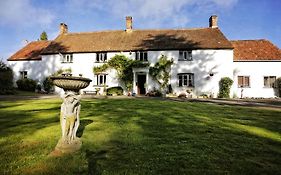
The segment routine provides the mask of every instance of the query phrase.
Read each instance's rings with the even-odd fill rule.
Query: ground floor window
[[[264,87],[269,88],[274,88],[276,84],[276,76],[264,76]]]
[[[192,73],[181,73],[183,74],[178,74],[178,81],[179,87],[187,86],[188,87],[194,87],[194,74]]]
[[[249,88],[250,86],[250,76],[238,76],[238,87],[240,87]]]
[[[106,85],[107,74],[97,74],[96,77],[96,85],[100,86],[105,85]]]
[[[20,78],[22,79],[26,79],[27,77],[27,71],[21,71],[19,72],[20,74]]]
[[[63,53],[61,62],[64,63],[73,63],[73,55],[71,54],[64,54]]]

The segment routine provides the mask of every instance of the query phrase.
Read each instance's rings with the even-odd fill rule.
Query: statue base
[[[64,154],[68,154],[73,153],[79,151],[82,145],[82,142],[80,138],[76,138],[70,143],[65,142],[62,138],[58,141],[58,142],[55,148],[55,150],[50,153],[50,156],[60,156]]]

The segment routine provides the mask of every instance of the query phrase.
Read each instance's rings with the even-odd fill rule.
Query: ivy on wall
[[[93,68],[93,72],[96,74],[102,73],[111,68],[116,70],[117,72],[117,76],[120,81],[122,81],[127,89],[130,90],[132,89],[133,77],[133,68],[149,67],[149,63],[145,62],[145,63],[138,60],[132,60],[123,55],[119,54],[121,55],[116,55],[113,57],[106,63],[100,66],[96,67]]]
[[[173,60],[169,60],[166,55],[162,55],[159,60],[154,66],[149,68],[149,73],[154,80],[160,85],[161,90],[165,90],[167,87],[169,82],[170,76],[171,65],[173,64]]]

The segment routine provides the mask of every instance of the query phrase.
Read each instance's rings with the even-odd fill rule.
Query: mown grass
[[[279,174],[281,170],[281,112],[277,110],[272,111],[253,108],[210,104],[191,102],[180,102],[155,99],[82,99],[81,124],[78,134],[81,138],[83,143],[81,150],[75,154],[58,157],[47,156],[54,148],[60,137],[59,114],[60,99],[45,99],[43,100],[0,100],[0,174]]]

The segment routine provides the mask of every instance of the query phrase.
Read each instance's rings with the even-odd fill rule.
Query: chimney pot
[[[212,15],[209,19],[209,27],[212,28],[218,28],[218,19],[217,15]]]
[[[60,35],[63,34],[69,33],[68,32],[68,26],[66,24],[62,23],[60,23]]]
[[[131,32],[132,30],[132,17],[130,16],[126,16],[126,32]]]

